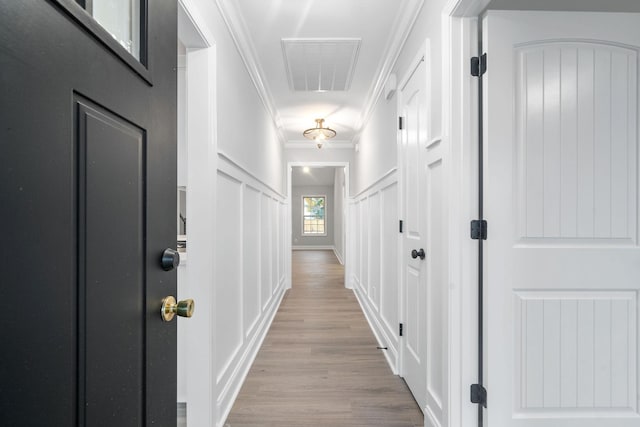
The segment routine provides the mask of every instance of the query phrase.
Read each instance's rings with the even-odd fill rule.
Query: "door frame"
[[[477,328],[478,306],[478,291],[477,287],[478,255],[477,243],[468,238],[469,220],[476,219],[478,202],[477,188],[478,172],[478,92],[475,78],[469,74],[469,58],[478,55],[478,41],[479,19],[488,6],[491,0],[448,0],[442,10],[442,97],[444,138],[450,139],[451,168],[450,173],[451,187],[459,190],[458,197],[449,199],[450,219],[455,226],[449,228],[450,278],[451,283],[449,309],[450,316],[449,345],[450,364],[449,393],[450,397],[449,410],[451,426],[477,426],[478,415],[477,406],[469,401],[469,386],[477,382],[478,375],[477,362],[478,343]],[[486,424],[486,411],[484,418]]]
[[[448,177],[451,189],[458,189],[457,195],[452,195],[449,200],[450,227],[449,231],[449,278],[451,286],[449,292],[449,404],[448,413],[450,426],[477,426],[477,406],[469,401],[469,386],[477,382],[478,374],[477,363],[478,341],[477,333],[478,299],[477,279],[478,263],[477,243],[468,237],[469,221],[477,217],[478,196],[477,192],[478,170],[478,95],[477,86],[469,71],[470,57],[478,55],[478,19],[491,0],[449,0],[442,9],[442,75],[443,139],[449,140],[450,169]]]
[[[187,97],[186,134],[192,136],[186,140],[202,142],[198,144],[187,144],[187,214],[189,218],[187,277],[186,284],[178,282],[178,296],[182,292],[189,292],[183,296],[195,299],[196,309],[193,318],[186,320],[184,340],[178,335],[178,343],[184,347],[178,347],[178,361],[184,363],[186,382],[187,418],[189,426],[214,426],[217,420],[217,391],[214,370],[215,340],[213,323],[214,303],[213,285],[215,268],[212,264],[215,247],[215,212],[217,153],[216,43],[214,37],[208,30],[192,0],[178,0],[178,37],[187,49]],[[197,282],[189,283],[189,277],[198,278]]]
[[[343,229],[342,234],[343,242],[344,280],[345,288],[352,289],[352,284],[347,280],[350,276],[350,267],[352,263],[349,262],[350,256],[350,225],[349,223],[350,217],[348,209],[350,209],[350,179],[349,162],[333,162],[329,161],[325,162],[311,161],[312,162],[296,161],[287,163],[286,175],[287,179],[287,208],[288,218],[286,218],[286,232],[288,237],[285,242],[285,253],[290,255],[286,257],[286,263],[285,267],[286,273],[286,278],[285,289],[290,289],[292,286],[292,263],[291,259],[292,249],[292,244],[291,240],[292,236],[293,207],[292,192],[292,167],[344,167],[345,175],[345,193],[343,201]]]
[[[430,91],[430,42],[427,38],[421,45],[410,61],[408,68],[404,73],[399,81],[396,99],[396,109],[398,117],[401,117],[404,100],[402,94],[405,87],[414,75],[421,62],[425,61],[425,75],[420,78],[425,82],[428,136],[429,140],[433,137],[431,130]],[[397,256],[398,274],[399,291],[398,310],[400,323],[406,325],[407,312],[405,303],[407,291],[404,271],[406,254],[404,250],[405,241],[404,234],[399,234]],[[398,129],[397,134],[397,161],[398,165],[399,205],[398,213],[400,218],[406,218],[406,204],[405,195],[406,189],[405,172],[406,168],[403,149],[402,130]],[[397,368],[398,375],[404,378],[406,373],[404,364],[406,335],[399,337]],[[422,308],[426,307],[426,301],[422,301]],[[424,327],[426,333],[426,321]],[[424,414],[425,408],[421,408]],[[427,417],[425,414],[425,426]]]

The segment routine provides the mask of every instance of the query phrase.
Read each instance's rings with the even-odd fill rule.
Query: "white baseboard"
[[[223,427],[237,397],[264,340],[269,330],[273,320],[280,306],[286,290],[283,285],[285,281],[280,281],[280,289],[277,293],[273,303],[266,312],[260,326],[248,344],[234,371],[232,376],[222,390],[217,400],[219,418],[216,422],[217,427]]]
[[[339,254],[335,246],[333,247],[333,251],[340,264],[344,266],[344,262],[342,257],[341,254]]]

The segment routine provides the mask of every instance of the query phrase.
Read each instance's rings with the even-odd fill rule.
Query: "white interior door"
[[[427,259],[414,252],[426,251],[425,193],[426,189],[426,161],[427,125],[425,64],[423,59],[401,91],[401,113],[403,122],[401,154],[403,158],[404,218],[402,263],[404,287],[402,369],[403,376],[420,407],[424,411],[426,400],[426,282]]]
[[[640,46],[640,15],[628,14],[545,12],[489,12],[483,23],[483,40],[488,58],[488,72],[484,75],[485,206],[489,232],[486,259],[486,346],[488,403],[487,424],[492,427],[550,426],[623,427],[640,426],[638,395],[638,296],[640,289],[640,250],[638,246],[638,54]]]

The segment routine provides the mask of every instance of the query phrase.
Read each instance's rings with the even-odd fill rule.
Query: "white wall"
[[[329,149],[319,149],[315,148],[286,148],[285,153],[286,162],[295,163],[347,163],[351,166],[354,160],[354,150],[345,148]],[[352,195],[353,193],[353,174],[351,174],[349,188]]]
[[[358,150],[354,152],[354,169],[352,175],[352,191],[353,197],[349,210],[351,228],[349,232],[347,261],[351,266],[347,280],[354,291],[381,346],[389,348],[383,352],[394,374],[399,372],[400,342],[397,329],[400,322],[400,298],[401,292],[398,259],[398,229],[400,194],[398,173],[397,100],[395,96],[388,100],[381,96],[358,141]]]
[[[189,241],[187,270],[198,265],[209,268],[210,274],[202,275],[187,273],[188,286],[181,288],[197,294],[195,318],[186,320],[183,325],[193,351],[188,352],[186,390],[183,386],[180,393],[186,393],[188,423],[190,427],[222,425],[230,409],[284,294],[286,256],[284,256],[287,210],[284,193],[284,152],[271,118],[261,99],[229,32],[215,1],[180,0],[212,45],[211,53],[202,59],[211,66],[200,91],[213,93],[208,104],[194,112],[193,125],[199,132],[189,135],[188,183]],[[196,217],[203,233],[196,232]],[[199,409],[191,412],[196,401]],[[198,147],[193,157],[191,147]],[[199,167],[189,167],[194,161]]]
[[[369,122],[364,128],[358,143],[358,151],[353,153],[354,163],[354,171],[352,181],[352,194],[358,194],[381,178],[391,170],[397,167],[397,133],[396,100],[395,95],[390,101],[380,97]]]
[[[214,1],[201,1],[189,0],[192,9],[196,11],[215,38],[217,53],[217,66],[215,71],[217,80],[217,104],[225,107],[217,109],[217,127],[218,151],[281,194],[285,191],[283,176],[284,165],[283,161],[284,151],[271,117],[268,113],[252,81],[244,63],[229,32],[224,20]]]
[[[334,237],[334,250],[340,262],[344,265],[345,253],[345,228],[344,226],[346,214],[344,200],[346,195],[345,178],[345,168],[335,168],[333,193],[334,195],[333,221]]]
[[[403,308],[401,303],[402,287],[398,258],[398,220],[404,218],[402,195],[402,165],[398,157],[398,96],[404,83],[416,65],[417,56],[427,41],[431,52],[426,60],[430,86],[427,111],[431,116],[427,118],[429,139],[442,139],[444,186],[437,190],[443,192],[445,205],[449,203],[447,198],[450,169],[449,140],[443,133],[443,108],[442,104],[444,83],[442,79],[443,58],[442,53],[442,10],[447,0],[426,0],[422,9],[393,69],[398,79],[398,90],[390,100],[380,97],[368,123],[361,134],[358,150],[354,155],[354,199],[350,207],[351,222],[357,226],[349,233],[354,256],[347,258],[355,263],[349,279],[376,335],[381,344],[390,348],[385,353],[392,368],[402,374],[401,357],[403,344],[397,334],[398,323],[403,322]],[[429,347],[426,352],[430,371],[442,374],[438,381],[428,381],[429,385],[442,384],[436,392],[444,398],[445,421],[448,417],[449,395],[448,385],[450,365],[448,361],[434,356],[443,350]],[[437,277],[438,283],[428,283],[429,286],[443,290],[442,302],[448,306],[449,272],[449,247],[444,243],[441,248],[433,248],[440,254],[439,261],[445,274]],[[437,330],[429,329],[430,336],[449,337],[449,322],[445,315],[444,321],[438,319]],[[425,410],[425,426],[437,425],[437,421]],[[448,240],[448,223],[443,228],[444,242]],[[429,310],[426,301],[422,304],[422,310]],[[436,360],[441,361],[440,366],[433,366]],[[441,211],[447,212],[446,205]]]
[[[266,183],[252,177],[237,166],[224,158],[218,161],[217,188],[217,240],[215,259],[216,272],[215,289],[215,324],[214,333],[216,338],[215,371],[218,390],[217,402],[218,408],[218,426],[222,423],[228,414],[284,294],[285,276],[285,252],[286,208],[283,196],[270,189]]]
[[[349,246],[347,252],[347,262],[349,266],[349,284],[353,289],[381,346],[389,348],[384,353],[394,373],[397,373],[400,345],[397,329],[400,321],[399,306],[400,293],[397,256],[398,244],[398,187],[397,172],[392,173],[352,199],[349,209],[351,227],[349,231]]]
[[[297,186],[294,181],[292,188],[292,197],[291,201],[292,213],[291,223],[292,229],[292,237],[291,235],[293,249],[305,247],[316,247],[333,248],[334,244],[334,226],[335,222],[334,211],[334,186]],[[313,236],[303,235],[302,230],[302,196],[325,196],[325,227],[326,235],[322,236]]]

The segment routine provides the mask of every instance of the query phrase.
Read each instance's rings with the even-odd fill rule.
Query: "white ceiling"
[[[303,167],[292,167],[291,182],[292,186],[333,186],[336,167],[309,167],[308,172],[305,172]]]
[[[325,118],[325,125],[337,131],[337,137],[324,143],[324,147],[350,147],[357,141],[378,97],[383,90],[388,76],[425,0],[216,0],[258,91],[275,123],[281,140],[289,146],[316,147],[301,135],[304,130],[315,126],[315,118]],[[640,0],[493,0],[489,8],[544,8],[548,9],[634,11],[640,10]],[[302,81],[319,79],[312,69],[317,66],[324,67],[321,75],[326,76],[327,70],[350,71],[342,68],[354,65],[352,77],[348,76],[348,90],[328,91],[293,90],[292,79]],[[304,55],[316,48],[313,44],[319,38],[326,43],[338,39],[360,41],[354,56],[337,45],[336,55],[341,57],[331,65],[326,55],[315,64],[304,64],[310,62]],[[294,48],[289,50],[284,42],[287,38],[309,43],[305,49]]]
[[[301,134],[306,128],[315,127],[315,118],[325,118],[325,125],[337,131],[337,136],[325,145],[354,142],[367,119],[403,44],[424,0],[219,0],[219,4],[255,83],[274,118],[283,142],[316,147]],[[359,39],[360,43],[355,60],[353,74],[348,91],[294,91],[290,86],[282,39]],[[344,54],[345,61],[349,59],[348,54]]]

